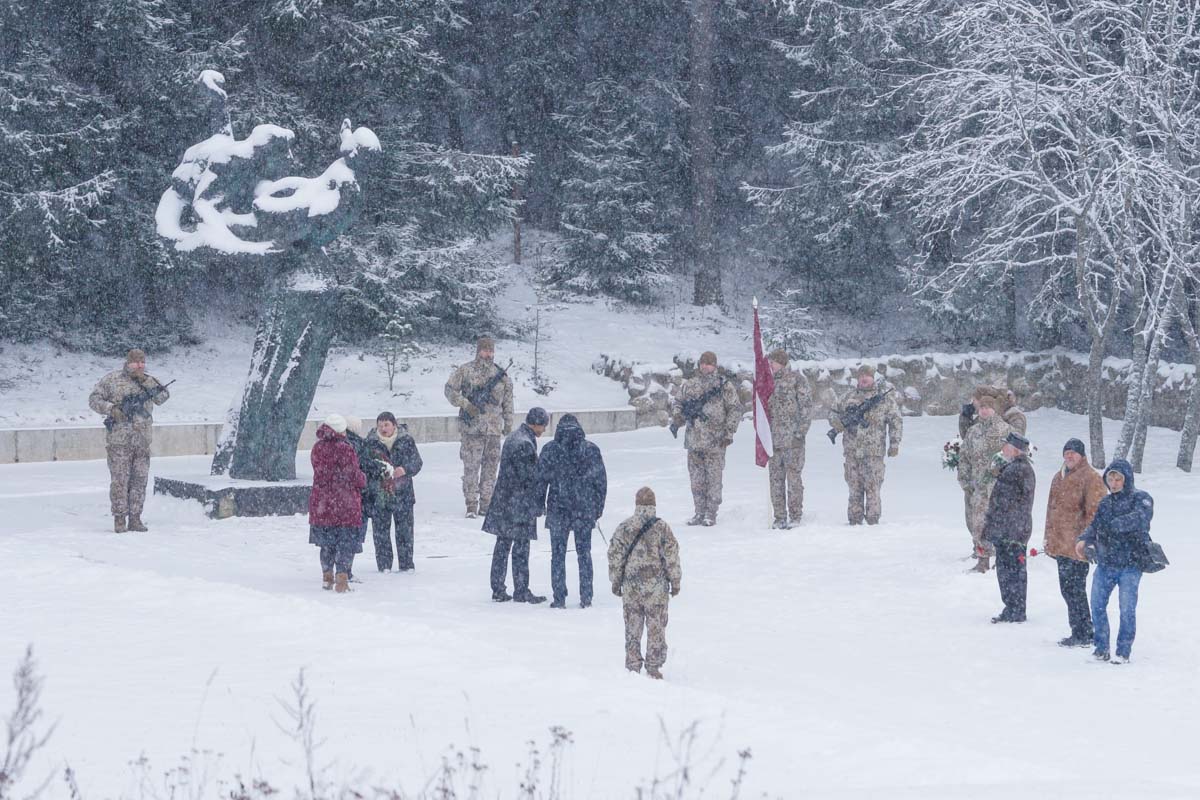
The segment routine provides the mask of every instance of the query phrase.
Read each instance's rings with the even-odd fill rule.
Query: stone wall
[[[792,367],[803,371],[813,389],[818,414],[826,414],[837,396],[849,390],[854,382],[854,371],[860,363],[872,364],[896,392],[906,415],[956,415],[976,384],[1003,385],[1013,390],[1025,411],[1049,406],[1077,413],[1086,413],[1085,383],[1087,355],[1064,351],[1021,353],[992,352],[869,357],[859,360],[831,360],[792,362]],[[629,393],[639,426],[666,424],[671,402],[682,381],[696,373],[695,361],[676,356],[673,365],[636,365],[603,355],[592,365],[595,371],[622,383]],[[1160,368],[1151,424],[1177,430],[1181,429],[1196,372],[1191,365],[1163,364]],[[1123,419],[1131,361],[1124,359],[1106,359],[1102,378],[1104,416]],[[750,409],[753,372],[739,365],[732,368],[718,367],[723,374],[736,381],[745,411]]]

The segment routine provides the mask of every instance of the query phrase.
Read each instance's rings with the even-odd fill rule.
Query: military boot
[[[698,513],[687,521],[685,525],[691,526],[695,526],[702,525],[704,520],[704,516]]]
[[[323,571],[323,584],[322,588],[325,590],[332,590],[334,586],[335,578],[333,571]]]
[[[986,556],[977,556],[977,561],[976,565],[968,570],[968,572],[983,573],[989,572],[990,564],[990,557]]]
[[[128,530],[125,515],[114,515],[114,533],[123,533]]]
[[[147,532],[148,529],[141,520],[139,515],[130,515],[128,519],[128,528],[130,531],[141,532]]]
[[[659,668],[655,667],[646,667],[646,674],[651,678],[657,680],[662,680],[663,676]]]
[[[335,592],[340,593],[345,593],[349,591],[348,578],[347,574],[343,572],[336,573],[335,582]]]

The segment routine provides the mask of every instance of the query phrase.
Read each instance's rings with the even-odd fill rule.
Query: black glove
[[[977,411],[973,403],[967,403],[962,406],[961,415],[969,419],[973,419],[977,412]]]

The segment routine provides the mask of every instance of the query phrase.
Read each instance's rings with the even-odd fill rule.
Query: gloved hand
[[[619,597],[621,596],[621,592],[619,587],[613,584],[612,591],[614,595]]]
[[[126,420],[126,417],[119,404],[113,404],[113,405],[108,415],[116,422],[122,422]]]
[[[898,445],[891,445],[887,452],[888,457],[897,457],[899,452]]]
[[[464,407],[468,414],[474,417],[478,416],[483,412],[473,403],[468,400]]]
[[[673,597],[678,595],[680,591],[680,587],[677,585],[673,585],[670,591],[670,595]]]

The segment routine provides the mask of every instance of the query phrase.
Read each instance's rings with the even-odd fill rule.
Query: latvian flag
[[[755,460],[758,467],[765,467],[773,453],[773,445],[768,407],[770,398],[774,390],[774,379],[763,346],[759,319],[757,298],[753,302],[754,314],[754,343],[755,367],[753,417],[756,438],[755,449]]]

